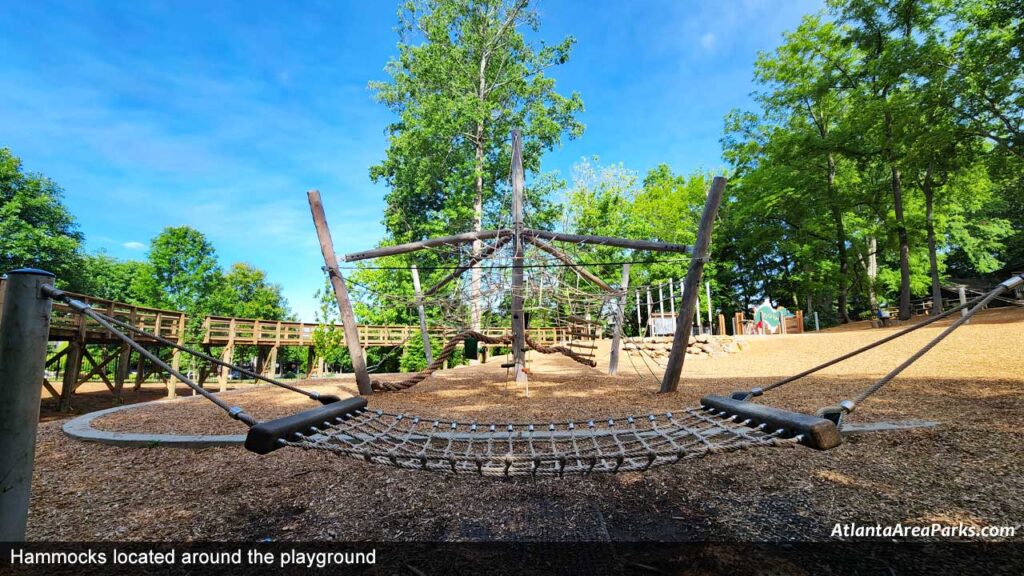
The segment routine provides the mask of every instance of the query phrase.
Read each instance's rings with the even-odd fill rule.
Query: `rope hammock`
[[[820,450],[833,449],[842,443],[839,428],[843,418],[1001,294],[1024,283],[1024,275],[1017,275],[982,296],[829,361],[766,387],[703,398],[699,407],[646,416],[535,425],[530,423],[484,424],[428,419],[412,415],[369,411],[365,397],[343,399],[311,392],[261,375],[147,332],[115,317],[106,316],[55,288],[43,287],[44,293],[97,322],[112,334],[250,428],[245,445],[249,450],[263,455],[284,447],[318,450],[400,468],[476,474],[484,476],[564,475],[634,471],[741,450],[802,445]],[[963,315],[906,360],[851,400],[844,400],[813,415],[792,412],[753,402],[756,397],[962,311]],[[149,338],[192,355],[319,401],[322,406],[278,419],[260,422],[237,406],[231,406],[168,365],[117,327]]]

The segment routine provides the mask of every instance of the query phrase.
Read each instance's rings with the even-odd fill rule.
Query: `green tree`
[[[159,297],[159,305],[172,309],[183,311],[192,316],[200,316],[210,312],[214,295],[220,287],[222,279],[221,271],[214,247],[202,233],[188,226],[166,227],[151,243],[148,260]]]
[[[83,267],[83,278],[80,290],[89,295],[101,298],[143,306],[156,306],[159,302],[159,295],[155,290],[151,268],[147,262],[134,260],[120,261],[102,252],[84,256]]]
[[[23,267],[41,268],[56,274],[58,284],[76,290],[81,288],[82,236],[72,215],[62,203],[63,190],[54,181],[42,175],[24,172],[21,161],[6,148],[0,148],[0,273]]]
[[[241,318],[272,320],[285,320],[289,315],[287,300],[282,296],[280,285],[268,283],[265,271],[246,263],[235,263],[223,277],[216,290],[211,296],[211,301],[208,307],[213,313]]]
[[[509,135],[514,128],[522,131],[524,169],[531,173],[539,170],[541,153],[557,145],[565,133],[576,138],[584,129],[575,115],[583,109],[582,99],[575,93],[567,97],[556,92],[554,80],[544,74],[547,69],[567,62],[574,41],[571,37],[553,45],[533,45],[526,36],[539,30],[539,19],[526,0],[427,0],[404,2],[399,11],[399,56],[387,65],[390,81],[370,83],[378,99],[398,116],[389,129],[389,145],[384,162],[371,168],[371,179],[389,185],[384,223],[391,241],[400,242],[483,227],[487,219],[504,221],[507,214],[507,180],[510,160]],[[471,283],[472,327],[480,327],[480,271],[474,270]],[[542,206],[544,197],[528,193],[527,201]],[[483,249],[481,241],[473,245],[474,255]]]

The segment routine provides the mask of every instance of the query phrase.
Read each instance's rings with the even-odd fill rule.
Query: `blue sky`
[[[0,12],[0,146],[10,147],[28,170],[45,173],[65,187],[67,204],[78,220],[90,251],[103,250],[119,258],[143,258],[150,239],[166,226],[188,224],[213,240],[223,265],[245,260],[267,271],[302,319],[313,320],[313,293],[322,284],[321,261],[304,192],[320,188],[339,254],[373,246],[382,236],[383,187],[370,183],[367,169],[383,157],[390,113],[373,101],[366,83],[385,78],[384,65],[396,51],[395,2],[149,2],[12,0]],[[820,9],[821,0],[607,1],[549,0],[539,3],[543,37],[553,42],[571,34],[579,40],[570,62],[552,72],[562,92],[579,91],[585,101],[587,133],[545,156],[543,167],[569,177],[573,163],[592,155],[642,172],[662,162],[683,173],[722,166],[719,137],[727,110],[750,106],[752,66],[758,50],[771,50],[804,14]]]

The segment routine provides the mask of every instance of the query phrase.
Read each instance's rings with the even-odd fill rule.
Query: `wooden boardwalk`
[[[166,384],[168,397],[175,397],[175,383],[166,372],[153,365],[116,336],[92,320],[73,311],[66,303],[53,302],[49,336],[51,345],[42,386],[49,394],[59,399],[61,410],[69,409],[74,392],[86,381],[100,380],[119,400],[126,381],[133,377],[136,391],[149,376],[155,376]],[[255,371],[270,377],[278,373],[277,355],[281,347],[306,347],[311,374],[324,374],[324,361],[316,356],[313,336],[318,324],[292,321],[279,321],[209,316],[202,323],[202,346],[207,353],[220,356],[223,361],[231,362],[238,346],[256,347]],[[126,322],[144,331],[183,345],[189,318],[183,312],[129,304],[75,293],[68,293],[71,297],[86,303],[99,312]],[[419,334],[419,326],[399,325],[359,325],[358,332],[363,347],[400,347]],[[181,353],[151,337],[130,334],[138,343],[169,361],[173,368],[179,369]],[[536,328],[528,330],[533,341],[548,345],[570,341],[575,336],[571,329],[553,328]],[[228,370],[204,364],[194,376],[202,386],[211,375],[217,374],[218,389],[224,391],[231,375]],[[433,337],[444,340],[458,332],[453,328],[438,327],[428,330]],[[482,331],[488,336],[499,337],[510,333],[510,328],[489,328]],[[494,346],[480,343],[483,359]],[[344,346],[344,332],[338,324],[338,330]],[[0,303],[3,298],[3,284],[0,280]],[[61,381],[60,391],[50,380]]]

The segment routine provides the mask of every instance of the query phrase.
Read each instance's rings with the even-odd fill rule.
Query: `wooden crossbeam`
[[[67,355],[70,348],[66,346],[52,357],[45,362],[45,367],[48,368],[57,362],[62,358]]]
[[[59,399],[60,395],[47,379],[44,377],[42,381],[43,387],[50,393],[53,398]]]
[[[654,241],[636,240],[601,236],[572,234],[533,229],[525,229],[523,232],[525,236],[534,238],[578,244],[582,243],[602,245],[640,250],[671,252],[693,254],[693,246]]]
[[[614,292],[614,289],[600,278],[585,268],[576,264],[570,257],[560,250],[549,244],[537,238],[525,235],[526,240],[543,251],[553,256],[557,259],[566,264],[578,273],[584,278],[608,292]]]
[[[422,293],[424,297],[431,296],[437,292],[442,288],[471,268],[492,255],[511,240],[511,236],[503,236],[498,238],[495,242],[477,255],[473,257],[464,265],[458,267],[433,286]]]
[[[417,241],[393,246],[389,246],[348,254],[343,257],[346,262],[356,261],[406,253],[432,247],[447,245],[455,245],[473,242],[479,240],[487,240],[512,235],[512,231],[507,229],[487,230],[468,232],[460,234]]]
[[[83,359],[88,360],[92,368],[84,377],[80,377],[75,385],[75,388],[88,381],[94,376],[98,375],[112,392],[115,391],[115,387],[107,377],[103,370],[111,361],[119,355],[120,351],[116,350],[102,359],[102,361],[98,363],[88,350],[83,347]]]

